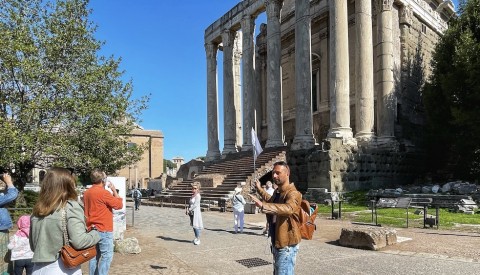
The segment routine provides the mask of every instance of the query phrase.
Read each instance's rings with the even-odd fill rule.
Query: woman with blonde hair
[[[75,180],[70,171],[64,168],[50,168],[46,174],[41,184],[41,188],[38,200],[33,209],[30,230],[30,247],[34,253],[32,261],[34,264],[33,275],[60,274],[69,274],[82,275],[81,266],[71,269],[67,269],[59,256],[59,251],[64,244],[63,235],[63,225],[66,218],[66,227],[70,245],[77,249],[83,249],[95,245],[100,239],[98,233],[94,231],[87,232],[85,221],[83,208],[77,201],[77,193],[75,189]]]
[[[200,245],[200,234],[202,227],[203,229],[203,224],[200,205],[201,198],[200,193],[200,182],[193,182],[192,185],[192,195],[189,201],[189,205],[186,210],[186,214],[190,216],[190,223],[194,230],[195,238],[192,242],[196,245]]]

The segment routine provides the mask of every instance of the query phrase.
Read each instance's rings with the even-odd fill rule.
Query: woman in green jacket
[[[81,249],[89,247],[96,244],[100,239],[98,233],[94,231],[87,232],[85,221],[83,208],[77,201],[77,194],[75,188],[75,181],[69,170],[64,168],[52,168],[47,173],[43,181],[38,201],[34,207],[31,220],[30,235],[30,245],[34,255],[32,261],[34,264],[33,275],[50,274],[82,274],[80,266],[72,269],[67,269],[59,256],[59,251],[63,245],[62,214],[63,209],[66,209],[67,229],[70,244],[77,249]]]

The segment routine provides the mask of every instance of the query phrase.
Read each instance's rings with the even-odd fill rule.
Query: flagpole
[[[251,186],[251,191],[256,192],[255,188],[254,187],[256,183],[256,168],[255,170],[256,164],[255,166],[256,160],[256,149],[254,143],[255,142],[252,142],[253,146],[253,152],[252,150],[253,156],[253,162],[254,176],[254,180],[252,185]],[[253,184],[253,189],[252,187]]]

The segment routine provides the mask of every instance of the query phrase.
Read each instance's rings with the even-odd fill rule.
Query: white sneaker
[[[200,244],[200,240],[199,239],[195,239],[193,243],[195,244],[193,245],[199,245]]]

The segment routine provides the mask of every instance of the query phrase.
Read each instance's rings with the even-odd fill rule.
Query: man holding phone
[[[92,187],[84,193],[84,208],[86,219],[86,224],[89,229],[99,230],[100,240],[97,244],[97,256],[89,261],[89,274],[107,275],[109,271],[110,265],[113,258],[113,209],[117,210],[123,208],[123,201],[112,182],[108,181],[106,173],[99,169],[94,169],[91,174]],[[111,193],[104,188],[109,188],[112,193]]]
[[[2,173],[1,176],[6,185],[4,192],[0,196],[0,251],[1,255],[0,274],[8,273],[8,262],[3,261],[4,258],[8,251],[9,235],[9,229],[13,226],[10,214],[6,208],[7,204],[8,204],[16,199],[18,195],[18,191],[13,184],[11,176],[7,173]]]

